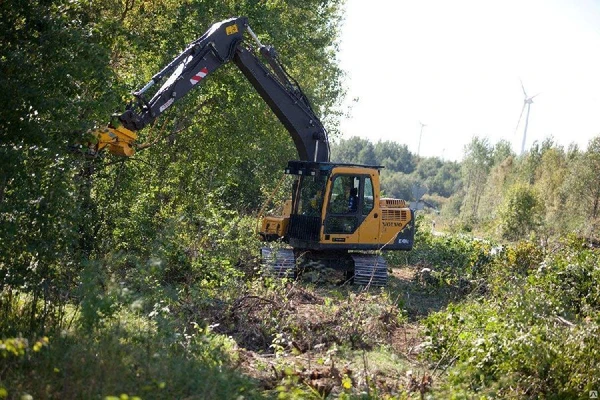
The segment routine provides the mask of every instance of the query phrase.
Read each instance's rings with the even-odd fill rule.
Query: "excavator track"
[[[293,249],[279,249],[275,250],[266,247],[261,249],[261,263],[267,272],[268,273],[279,278],[295,278],[296,264]]]
[[[351,256],[354,261],[354,284],[361,286],[373,286],[382,287],[386,285],[388,277],[387,264],[385,260],[382,256],[374,254],[351,254]]]

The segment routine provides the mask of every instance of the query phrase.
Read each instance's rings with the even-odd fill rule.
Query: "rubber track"
[[[261,263],[270,274],[279,278],[289,277],[290,278],[294,278],[296,266],[293,249],[279,249],[275,251],[269,248],[261,248]]]
[[[382,256],[374,254],[351,254],[354,261],[354,284],[361,286],[373,286],[382,287],[386,285],[388,277],[387,264],[385,260]]]

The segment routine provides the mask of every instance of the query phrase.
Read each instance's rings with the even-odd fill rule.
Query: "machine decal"
[[[401,227],[404,225],[400,222],[384,222],[382,223],[384,227]]]
[[[227,35],[231,35],[237,33],[238,33],[238,29],[237,24],[234,24],[225,28],[226,32]]]
[[[208,73],[208,69],[205,67],[204,67],[196,74],[190,78],[190,83],[193,85],[197,84],[197,83],[205,77]]]
[[[160,112],[162,112],[171,105],[172,105],[175,99],[173,98],[171,98],[164,104],[159,108]]]

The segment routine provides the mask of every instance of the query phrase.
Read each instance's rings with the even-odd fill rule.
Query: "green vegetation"
[[[459,397],[468,397],[475,394],[493,397],[544,398],[576,398],[585,397],[600,386],[600,354],[599,350],[600,292],[598,284],[600,252],[590,249],[579,240],[571,239],[547,254],[531,242],[521,242],[505,251],[492,262],[487,265],[485,295],[472,295],[464,301],[450,306],[444,311],[431,315],[425,320],[426,348],[427,358],[444,367],[449,366],[448,379],[441,391]]]
[[[431,220],[435,220],[438,229],[453,232],[472,232],[480,236],[514,241],[523,238],[535,237],[545,240],[552,237],[561,237],[573,232],[593,242],[599,240],[600,216],[600,135],[591,140],[585,152],[572,145],[566,150],[549,139],[540,144],[535,143],[529,151],[520,157],[512,153],[509,143],[503,140],[493,146],[487,140],[476,137],[465,147],[464,158],[460,163],[441,160],[437,158],[418,158],[405,147],[392,142],[379,142],[374,145],[367,140],[356,137],[339,141],[332,149],[333,156],[345,162],[382,164],[386,167],[382,172],[382,187],[385,195],[415,201],[412,187],[425,187],[427,191],[423,198]]]
[[[588,390],[600,390],[600,310],[598,233],[600,213],[600,136],[585,149],[564,149],[548,140],[521,157],[513,154],[505,141],[494,145],[476,137],[467,147],[462,163],[415,157],[405,146],[389,142],[372,143],[354,137],[333,146],[333,160],[386,165],[382,178],[385,194],[411,200],[413,183],[429,188],[425,200],[441,213],[423,212],[413,252],[388,254],[391,284],[382,290],[340,286],[335,273],[308,273],[297,281],[275,280],[263,274],[257,261],[260,244],[254,234],[258,209],[275,187],[285,163],[295,155],[289,135],[241,74],[231,65],[218,70],[198,91],[173,106],[159,121],[141,132],[142,150],[127,161],[106,155],[88,159],[76,148],[90,128],[106,124],[111,114],[125,105],[130,91],[138,88],[211,24],[234,15],[246,15],[263,41],[276,46],[291,75],[296,76],[334,137],[343,87],[336,57],[343,1],[206,2],[201,0],[145,2],[103,0],[0,2],[0,233],[0,399],[77,398],[121,399],[184,398],[193,399],[290,398],[419,398],[432,394],[437,398],[509,397],[548,398],[586,397]],[[475,239],[465,231],[492,239]]]

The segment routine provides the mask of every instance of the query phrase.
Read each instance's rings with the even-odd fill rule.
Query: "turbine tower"
[[[524,95],[524,102],[515,131],[515,133],[517,132],[523,113],[527,106],[527,111],[522,142],[521,149],[521,156],[525,150],[526,136],[528,127],[528,123],[530,112],[531,105],[533,102],[533,98],[539,95],[539,93],[533,96],[529,97],[528,96],[524,87],[524,86],[521,80],[521,84]]]
[[[423,131],[423,128],[428,126],[420,121],[419,122],[419,123],[421,126],[419,139],[418,146],[417,157],[419,157],[420,153],[421,139]]]

